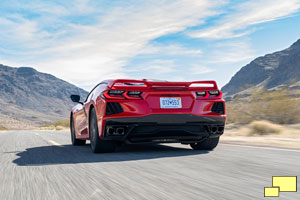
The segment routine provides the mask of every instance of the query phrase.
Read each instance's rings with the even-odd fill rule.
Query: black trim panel
[[[217,137],[223,134],[225,122],[225,117],[213,117],[199,116],[188,114],[155,114],[142,117],[114,118],[107,119],[104,130],[104,140],[109,140],[122,141],[128,143],[168,143],[172,142],[179,143],[187,143],[198,142],[206,138],[213,137]],[[125,131],[125,135],[107,135],[107,128],[114,128],[116,129],[122,127]],[[217,128],[218,131],[214,133],[211,132],[212,128],[213,127]]]
[[[139,122],[146,123],[167,124],[176,124],[197,123],[202,123],[207,124],[205,123],[214,124],[225,124],[225,118],[223,117],[214,117],[198,116],[190,114],[152,114],[154,115],[150,115],[142,117],[138,117],[118,118],[111,118],[106,121],[108,123],[114,124],[115,123],[141,123]]]

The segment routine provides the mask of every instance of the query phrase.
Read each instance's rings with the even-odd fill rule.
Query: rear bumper
[[[217,137],[223,134],[225,123],[225,117],[214,117],[198,116],[190,114],[154,114],[149,116],[139,117],[115,118],[107,119],[103,129],[103,140],[109,140],[120,141],[128,143],[169,143],[173,142],[177,143],[189,143],[198,142],[206,138],[213,137]]]

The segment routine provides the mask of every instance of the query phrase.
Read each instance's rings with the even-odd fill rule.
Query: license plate
[[[181,99],[180,97],[160,97],[160,108],[182,108]]]

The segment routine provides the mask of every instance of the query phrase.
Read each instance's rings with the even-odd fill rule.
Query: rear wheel
[[[195,150],[212,150],[217,146],[219,141],[219,137],[215,137],[217,138],[209,138],[203,141],[198,143],[193,143],[189,145]]]
[[[84,140],[76,139],[75,129],[74,124],[74,120],[72,115],[71,117],[71,139],[72,145],[77,146],[81,145],[85,145],[86,144],[86,140]]]
[[[89,126],[90,138],[91,148],[94,153],[103,153],[114,152],[116,148],[116,144],[112,141],[108,141],[102,140],[99,138],[99,134],[97,121],[95,109],[92,109],[91,111],[90,122]]]

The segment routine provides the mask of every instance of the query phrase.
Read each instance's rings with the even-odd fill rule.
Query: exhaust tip
[[[125,129],[122,127],[116,129],[116,133],[119,135],[124,135],[125,133]]]
[[[215,126],[214,126],[212,127],[211,128],[211,133],[215,134],[218,130],[219,129]]]
[[[111,127],[108,127],[107,130],[107,134],[110,135],[114,135],[116,131],[115,132],[115,128]]]
[[[224,127],[218,127],[218,133],[223,133],[224,129]]]
[[[112,127],[110,126],[106,128],[107,135],[110,136],[117,136],[124,135],[125,133],[125,128],[123,127]]]

